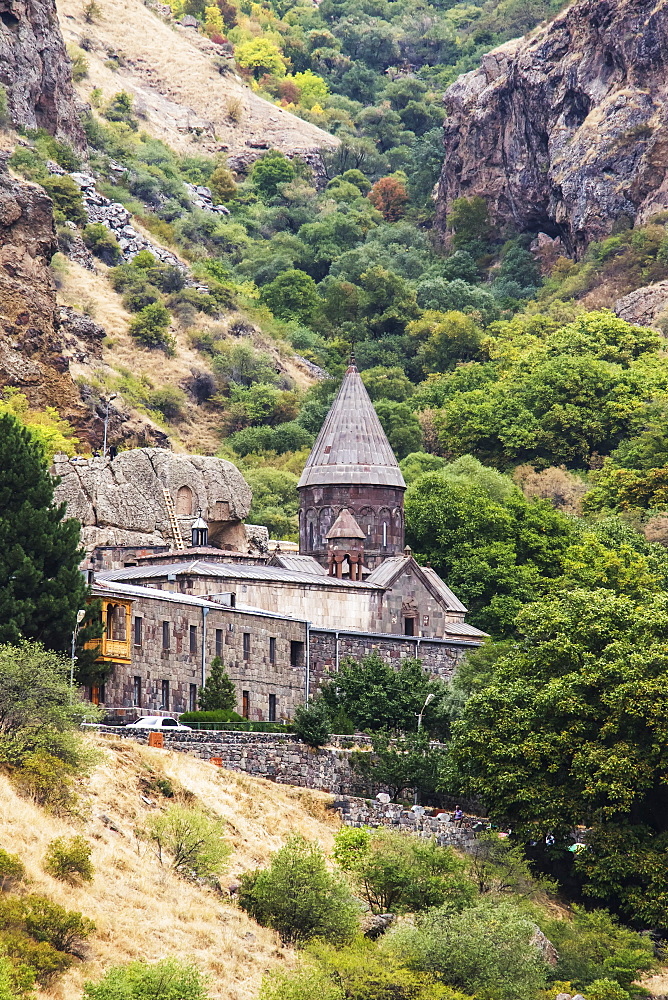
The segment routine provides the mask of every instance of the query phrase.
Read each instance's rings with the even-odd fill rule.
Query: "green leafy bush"
[[[18,993],[26,992],[36,980],[41,985],[48,984],[71,965],[74,958],[81,958],[84,942],[95,929],[94,923],[79,912],[67,910],[44,897],[36,895],[20,897],[6,895],[0,898],[0,953],[6,954],[12,965],[12,978]]]
[[[0,85],[0,128],[6,127],[10,122],[10,118],[7,94],[6,88],[2,85]]]
[[[75,836],[70,838],[57,838],[51,841],[47,849],[43,866],[45,871],[57,879],[74,885],[83,881],[93,881],[94,871],[91,861],[91,846],[83,836]]]
[[[211,818],[201,811],[174,804],[163,813],[149,817],[143,828],[138,831],[140,836],[152,844],[160,861],[169,860],[172,868],[184,878],[213,878],[224,871],[232,850],[224,838],[222,821]]]
[[[86,774],[98,756],[82,739],[76,727],[86,718],[97,718],[96,710],[73,699],[69,683],[69,663],[56,654],[47,652],[38,644],[25,642],[18,646],[0,645],[0,764],[7,771],[18,790],[35,798],[37,802],[55,811],[66,810],[76,802],[75,779]]]
[[[244,718],[233,710],[215,710],[211,711],[204,711],[186,712],[179,716],[179,720],[185,724],[194,723],[192,722],[204,724],[209,723],[214,724],[218,723],[239,722],[245,721]]]
[[[166,385],[152,391],[148,397],[147,404],[150,409],[157,410],[168,420],[178,420],[183,418],[186,412],[187,403],[186,396],[180,388],[170,385]]]
[[[298,705],[295,711],[291,728],[298,737],[310,746],[315,747],[324,746],[328,741],[332,732],[332,728],[327,709],[321,698],[315,698],[307,705]]]
[[[573,907],[572,920],[553,920],[542,923],[542,928],[557,950],[559,959],[554,971],[555,978],[571,981],[576,989],[584,991],[589,999],[591,983],[612,980],[627,993],[641,973],[649,971],[654,963],[653,949],[650,941],[636,932],[621,925],[617,919],[604,910],[587,911],[580,907]],[[612,996],[608,1000],[618,1000]],[[609,998],[601,996],[601,1000]]]
[[[421,842],[397,831],[360,829],[343,827],[335,837],[334,858],[374,913],[392,913],[415,912],[447,904],[454,910],[462,909],[472,901],[476,893],[475,886],[468,876],[466,863],[449,848],[439,846],[433,841]]]
[[[172,354],[174,350],[174,338],[169,334],[170,314],[166,307],[161,302],[156,302],[143,307],[131,322],[129,328],[130,335],[143,346],[150,348],[163,348],[167,354]]]
[[[533,995],[545,985],[547,968],[538,950],[531,941],[537,927],[513,902],[494,899],[482,899],[458,914],[449,907],[432,910],[420,917],[415,927],[400,928],[391,933],[387,941],[388,949],[412,969],[436,975],[445,984],[485,1000],[520,1000]]]
[[[83,239],[86,245],[93,253],[110,266],[117,263],[121,255],[117,240],[113,233],[101,223],[93,223],[84,227],[82,234]]]
[[[358,927],[358,908],[347,886],[341,878],[328,870],[323,853],[316,844],[310,843],[300,836],[294,834],[273,857],[269,868],[243,873],[238,900],[243,909],[261,924],[276,929],[285,943],[302,944],[314,938],[343,943],[352,939]]]
[[[83,996],[88,1000],[174,1000],[207,1000],[206,980],[195,966],[175,958],[168,958],[152,964],[139,961],[110,968],[99,982],[85,982]]]
[[[0,849],[0,893],[11,889],[18,883],[24,880],[26,873],[25,867],[19,856]]]
[[[87,217],[83,204],[81,191],[77,184],[68,175],[48,177],[42,181],[42,185],[53,200],[54,206],[54,214],[57,221],[71,221],[79,225],[85,224]]]

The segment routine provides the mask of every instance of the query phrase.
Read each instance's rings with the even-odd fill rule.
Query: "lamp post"
[[[418,733],[422,727],[422,722],[423,714],[428,705],[433,701],[435,697],[435,693],[429,693],[426,698],[423,706],[421,710],[417,715],[418,722],[417,727]]]
[[[80,609],[77,613],[76,620],[76,624],[72,634],[71,649],[70,680],[70,688],[73,689],[74,679],[74,670],[76,657],[75,654],[76,642],[81,625],[86,613],[84,609]]]
[[[106,400],[106,409],[104,421],[103,453],[103,458],[106,458],[107,448],[108,427],[110,402],[118,397],[116,393],[112,393]]]
[[[435,698],[435,694],[432,692],[427,695],[421,710],[417,715],[418,722],[417,725],[417,732],[419,733],[422,728],[422,720],[424,711]],[[418,789],[416,785],[414,795],[414,804],[417,805],[418,801]]]

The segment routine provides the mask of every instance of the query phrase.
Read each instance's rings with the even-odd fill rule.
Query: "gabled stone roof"
[[[394,454],[356,367],[353,363],[347,370],[338,394],[328,414],[301,476],[298,487],[335,484],[388,486],[405,488],[405,483]]]
[[[347,508],[344,508],[326,535],[326,540],[338,538],[345,539],[353,539],[355,538],[364,540],[366,536],[362,530],[354,517]]]

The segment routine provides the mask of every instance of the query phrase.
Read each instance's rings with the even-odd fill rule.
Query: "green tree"
[[[588,826],[587,849],[574,854],[574,864],[587,894],[648,925],[668,927],[668,907],[660,888],[667,876],[665,847],[668,843],[664,781],[668,677],[663,635],[668,624],[668,598],[665,594],[649,595],[640,601],[605,590],[571,589],[528,605],[517,617],[518,644],[495,664],[492,683],[468,701],[462,720],[453,725],[452,755],[469,788],[484,799],[493,819],[511,824],[517,836],[543,845],[544,858],[550,853],[546,838],[554,838],[556,851],[570,844],[573,827]]]
[[[425,452],[416,451],[410,453],[400,461],[399,465],[407,485],[409,485],[422,475],[429,472],[433,472],[441,470],[446,464],[445,459]]]
[[[57,650],[67,650],[79,608],[84,606],[87,589],[78,568],[81,555],[79,547],[79,523],[72,519],[64,521],[65,505],[53,506],[54,483],[44,464],[41,449],[27,430],[8,414],[0,414],[0,643],[18,643],[22,637],[39,639],[46,645]]]
[[[415,912],[447,904],[459,910],[471,902],[476,890],[466,872],[466,863],[449,848],[438,846],[434,840],[420,841],[394,830],[343,827],[335,837],[334,857],[341,868],[352,881],[356,891],[366,902],[374,914]]]
[[[299,738],[312,747],[324,746],[331,736],[332,728],[326,706],[321,698],[316,698],[307,705],[300,705],[296,707],[292,729]]]
[[[280,184],[287,183],[295,178],[295,168],[289,159],[278,151],[271,151],[254,162],[249,176],[252,184],[264,198],[272,198],[276,196]]]
[[[423,794],[433,794],[439,783],[439,774],[444,765],[442,752],[432,749],[429,735],[424,729],[410,733],[398,734],[386,729],[374,732],[371,737],[372,751],[355,751],[351,758],[351,764],[356,774],[372,786],[387,788],[394,802],[402,792],[415,791],[419,801]]]
[[[405,505],[409,544],[439,572],[470,610],[469,621],[499,637],[512,635],[516,615],[520,608],[545,590],[550,580],[559,578],[566,550],[576,536],[572,520],[555,510],[548,501],[526,499],[516,491],[502,501],[493,498],[479,485],[450,483],[438,472],[421,476],[407,490]]]
[[[361,372],[361,378],[370,397],[374,401],[383,399],[403,403],[411,396],[414,390],[413,386],[403,370],[397,366],[387,368],[383,366],[376,366]]]
[[[267,73],[280,77],[284,76],[286,72],[285,62],[279,48],[266,37],[257,37],[241,43],[235,47],[235,59],[242,68],[250,70],[256,80]]]
[[[237,191],[237,186],[234,180],[231,170],[226,166],[221,163],[212,173],[208,181],[214,200],[219,203],[227,202],[232,200],[236,197]]]
[[[0,761],[19,788],[31,794],[39,801],[56,809],[65,809],[74,803],[74,780],[87,773],[95,758],[77,732],[80,722],[96,714],[74,697],[69,685],[70,663],[63,657],[47,651],[40,644],[24,641],[20,645],[0,645]]]
[[[479,354],[483,336],[482,331],[473,318],[457,311],[445,312],[427,310],[420,318],[407,325],[407,332],[419,341],[418,356],[425,372],[444,372],[459,362],[472,360]]]
[[[201,711],[232,710],[236,708],[237,697],[235,685],[226,671],[221,657],[217,656],[212,661],[209,673],[204,685],[200,690],[198,698],[198,706]]]
[[[298,269],[288,269],[262,288],[261,293],[261,299],[277,317],[284,319],[296,319],[308,325],[311,321],[320,304],[320,300],[315,282],[311,276]]]
[[[428,727],[438,720],[438,699],[444,695],[445,685],[431,678],[424,670],[419,660],[406,658],[401,660],[397,668],[387,662],[376,652],[359,660],[347,659],[341,662],[339,671],[321,686],[321,696],[332,718],[343,712],[360,730],[373,731],[388,728],[401,731],[414,731],[417,724],[417,716],[429,692],[437,696],[423,722]]]
[[[453,201],[447,219],[448,228],[453,232],[452,241],[453,247],[457,250],[463,250],[485,248],[489,241],[491,234],[491,228],[487,204],[481,196],[476,196],[470,199],[462,197]]]
[[[85,982],[83,996],[88,1000],[176,1000],[207,1000],[206,982],[201,972],[193,965],[175,958],[167,958],[152,964],[140,961],[132,962],[126,965],[111,967],[98,982]]]
[[[87,220],[87,215],[83,205],[81,190],[71,177],[65,175],[61,176],[50,177],[42,182],[42,185],[53,200],[55,217],[57,222],[71,221],[79,225],[85,224]]]
[[[534,923],[514,902],[492,898],[484,898],[459,913],[453,913],[450,907],[432,910],[420,917],[416,927],[397,930],[387,944],[410,968],[435,974],[446,984],[486,1000],[521,1000],[536,993],[546,982],[546,966],[532,941],[536,928]]]
[[[380,399],[375,404],[376,411],[394,453],[400,460],[410,453],[418,450],[422,444],[422,428],[416,415],[407,403],[402,403],[387,399]]]
[[[274,928],[285,942],[301,945],[316,937],[335,943],[344,943],[352,939],[358,928],[358,908],[345,882],[338,876],[328,870],[324,856],[318,846],[294,834],[273,857],[269,868],[243,873],[238,903],[262,925]]]

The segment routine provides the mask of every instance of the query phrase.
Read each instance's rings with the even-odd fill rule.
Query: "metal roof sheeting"
[[[394,454],[356,367],[352,364],[346,372],[341,387],[320,431],[297,487],[337,484],[390,486],[405,488],[405,483]]]
[[[184,577],[197,575],[201,576],[235,580],[251,580],[283,582],[297,584],[307,584],[328,587],[367,589],[380,589],[374,585],[359,581],[354,581],[303,571],[290,571],[277,566],[212,563],[197,560],[189,563],[178,563],[128,567],[120,570],[111,571],[99,574],[99,579],[112,581],[119,580],[136,580],[164,578],[170,575]]]

